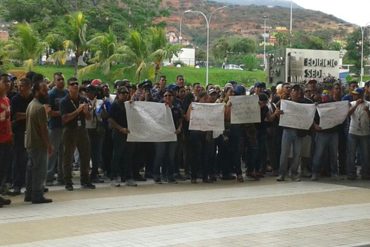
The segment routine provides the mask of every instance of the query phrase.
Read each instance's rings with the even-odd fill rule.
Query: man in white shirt
[[[362,179],[370,179],[370,168],[369,151],[370,129],[370,114],[369,105],[363,98],[364,92],[364,88],[358,88],[352,91],[353,100],[355,100],[350,103],[351,107],[349,111],[350,121],[348,140],[347,151],[347,177],[350,181],[356,179],[356,169],[355,165],[356,151],[358,149],[358,158],[362,167],[361,171]]]

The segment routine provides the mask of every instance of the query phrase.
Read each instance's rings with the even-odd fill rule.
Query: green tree
[[[124,52],[125,56],[130,64],[124,69],[135,69],[135,73],[137,82],[140,82],[143,73],[149,70],[149,55],[150,57],[149,49],[145,37],[138,31],[134,30],[129,33],[129,37],[127,39],[125,43]],[[154,73],[154,67],[153,69],[153,75]]]
[[[347,50],[347,51],[344,58],[344,63],[347,63],[354,64],[357,71],[358,72],[360,71],[361,65],[361,47],[362,49],[361,42],[361,30],[359,29],[353,32],[347,37],[346,42],[347,44],[345,49]],[[368,36],[369,32],[366,28],[365,30],[364,37],[364,58],[368,57],[370,53],[370,45]]]
[[[24,65],[28,70],[32,69],[34,63],[40,58],[41,54],[45,51],[46,43],[41,41],[38,36],[38,35],[32,28],[28,23],[21,23],[17,25],[15,34],[12,38],[4,48],[8,52],[10,59],[18,61],[22,61]]]
[[[74,66],[75,72],[75,76],[77,76],[78,68],[78,63],[79,59],[87,49],[87,42],[86,37],[87,23],[86,19],[83,13],[81,12],[76,12],[72,14],[67,16],[69,27],[70,28],[65,31],[67,32],[67,36],[69,39],[64,41],[64,45],[65,51],[72,50],[75,56]]]
[[[244,61],[246,71],[247,70],[251,71],[259,68],[260,60],[255,57],[257,56],[250,54],[252,55],[249,55],[245,56]]]
[[[217,40],[216,40],[211,49],[213,55],[215,59],[219,61],[223,61],[224,59],[230,51],[230,45],[227,39],[225,38],[221,38]]]
[[[277,46],[281,48],[283,47],[287,47],[289,44],[289,33],[287,33],[279,32],[275,34],[276,42],[277,42]]]
[[[171,58],[174,54],[177,55],[177,54],[181,49],[182,48],[178,45],[172,45],[168,43],[165,30],[163,28],[154,27],[150,28],[148,34],[149,45],[150,59],[154,62],[155,78],[155,82],[158,78],[158,76],[164,59]]]

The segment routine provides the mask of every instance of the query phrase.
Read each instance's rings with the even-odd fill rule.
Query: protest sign
[[[130,132],[127,137],[127,142],[167,142],[176,141],[177,139],[175,132],[175,126],[173,121],[171,109],[163,103],[159,103],[139,101],[131,102],[125,102],[125,106],[127,117],[128,128]]]
[[[193,102],[192,105],[192,110],[190,116],[189,130],[212,131],[224,131],[224,104],[218,103],[197,103]]]
[[[285,100],[281,100],[281,109],[283,113],[280,117],[279,125],[285,127],[293,128],[298,129],[303,129],[308,130],[311,126],[313,123],[314,118],[316,110],[316,108],[315,104],[308,104],[298,103],[291,101]]]
[[[348,114],[349,109],[349,105],[347,101],[337,101],[339,102],[334,102],[322,104],[319,104],[317,107],[318,113],[320,117],[320,125],[321,129],[328,129],[336,126],[343,123],[346,118]]]
[[[260,123],[261,121],[261,112],[259,104],[259,97],[256,95],[253,95],[249,96],[232,96],[230,97],[231,103],[231,124],[254,123]]]

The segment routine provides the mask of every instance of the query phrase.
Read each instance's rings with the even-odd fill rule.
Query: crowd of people
[[[317,180],[322,176],[328,176],[334,179],[344,176],[350,180],[359,179],[370,180],[370,110],[370,81],[361,89],[355,81],[345,85],[332,78],[322,82],[311,80],[297,84],[283,82],[268,89],[263,82],[258,82],[249,89],[233,80],[222,87],[211,84],[204,87],[199,83],[187,85],[182,75],[178,75],[174,83],[169,84],[163,74],[156,83],[146,80],[136,85],[127,80],[114,81],[114,89],[99,79],[80,81],[73,77],[65,81],[64,74],[56,72],[51,83],[40,74],[29,72],[24,78],[18,79],[8,74],[1,74],[0,81],[0,172],[1,191],[2,195],[17,196],[26,187],[24,201],[35,203],[48,203],[53,201],[44,196],[48,186],[63,185],[67,191],[74,191],[73,176],[75,170],[79,170],[80,188],[95,189],[95,183],[109,182],[114,186],[137,186],[136,182],[151,179],[158,184],[190,180],[191,183],[213,183],[220,179],[241,182],[248,180],[258,181],[268,174],[276,177],[276,181],[284,181],[289,177],[294,181],[300,181],[302,176]],[[178,141],[153,143],[145,142],[127,142],[129,131],[124,103],[128,101],[146,101],[162,103],[171,109]],[[320,104],[338,101],[347,101],[350,106],[347,119],[340,125],[324,130],[320,128],[320,117],[317,112],[310,130],[303,130],[279,126],[279,118],[285,112],[280,109],[280,100],[289,100],[304,104]],[[216,134],[211,131],[189,130],[192,102],[207,103],[223,103],[225,107],[225,132]],[[231,105],[230,95],[258,95],[262,122],[250,124],[230,124]],[[0,196],[0,206],[11,204],[10,200]]]

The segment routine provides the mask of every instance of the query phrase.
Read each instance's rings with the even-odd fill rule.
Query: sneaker
[[[213,181],[212,180],[207,178],[203,178],[202,181],[204,183],[213,183]]]
[[[14,187],[13,190],[9,190],[6,194],[10,196],[16,196],[21,194],[21,189],[18,187]]]
[[[316,174],[312,174],[311,179],[311,181],[317,181],[318,180],[318,176]]]
[[[292,181],[296,182],[300,182],[301,180],[299,176],[297,175],[295,176],[293,176],[291,177]]]
[[[241,183],[244,182],[244,179],[242,175],[238,175],[237,178],[237,182]]]
[[[347,180],[352,180],[350,181],[356,180],[356,176],[354,175],[349,175],[348,177],[347,175]]]
[[[111,182],[111,186],[116,187],[120,187],[121,185],[121,179],[120,178],[117,178],[113,180],[112,178]]]
[[[138,175],[134,177],[134,180],[137,181],[143,181],[141,182],[147,181],[147,179],[140,175]]]
[[[46,184],[46,186],[54,186],[54,181],[47,181]]]
[[[191,179],[191,183],[194,184],[198,183],[197,182],[197,179]]]
[[[160,178],[155,178],[154,181],[156,184],[162,184],[162,182]]]
[[[90,180],[92,181],[90,182],[95,183],[104,183],[104,180],[101,179],[97,177]]]
[[[66,184],[65,187],[66,190],[69,191],[73,191],[74,189],[72,184]]]
[[[126,182],[126,186],[131,186],[136,187],[137,185],[137,183],[132,179],[128,179]]]
[[[178,182],[173,178],[170,179],[169,178],[167,182],[173,184],[177,184]]]
[[[3,205],[10,205],[11,204],[11,200],[3,198],[4,197],[0,197],[0,204]]]
[[[276,179],[276,181],[281,182],[281,181],[285,181],[285,177],[283,175],[279,175]]]
[[[95,189],[96,187],[94,184],[90,183],[83,183],[82,185],[81,183],[81,188],[86,189]]]
[[[224,175],[220,178],[223,180],[234,180],[236,177],[235,176],[230,174],[225,174],[227,175]]]
[[[43,197],[41,198],[36,200],[32,200],[32,204],[38,204],[47,203],[51,203],[52,201],[52,199],[48,199],[48,198]]]

